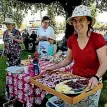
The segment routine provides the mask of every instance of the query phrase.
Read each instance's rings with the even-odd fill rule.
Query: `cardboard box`
[[[102,88],[103,86],[103,84],[101,83],[96,87],[92,90],[85,91],[87,90],[85,89],[81,94],[77,95],[66,95],[56,91],[56,90],[49,87],[35,80],[37,78],[39,78],[39,76],[32,78],[30,78],[30,82],[35,85],[41,88],[42,89],[47,91],[47,92],[56,96],[68,103],[72,104],[76,104],[76,103],[81,101],[83,99],[89,96],[94,93],[98,90]]]

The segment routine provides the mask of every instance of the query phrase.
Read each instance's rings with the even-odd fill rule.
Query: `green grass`
[[[6,71],[5,70],[6,66],[5,61],[6,63],[6,59],[5,58],[1,59],[0,57],[0,96],[4,97],[4,95],[5,83]]]
[[[0,50],[3,50],[3,44],[0,44]],[[22,50],[24,49],[24,44],[21,44]]]
[[[6,58],[0,58],[0,98],[3,98],[4,100],[5,96],[5,85],[6,75],[6,71],[5,70],[7,66],[6,63]],[[102,90],[100,99],[99,103],[99,107],[104,107],[104,104],[107,103],[107,71],[106,74],[104,76],[104,81],[103,79],[104,86]],[[32,55],[33,55],[33,53],[24,51],[22,51],[22,59],[27,59],[27,58],[29,54]],[[0,44],[0,49],[1,51],[2,47]],[[1,100],[0,102],[1,104]]]
[[[0,50],[3,50],[3,46],[4,45],[0,44]]]

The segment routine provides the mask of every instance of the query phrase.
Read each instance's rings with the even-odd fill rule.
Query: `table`
[[[24,73],[22,74],[17,74],[7,73],[6,78],[6,99],[9,99],[15,96],[15,98],[19,101],[23,103],[26,103],[26,107],[33,107],[33,104],[41,104],[41,103],[44,98],[46,94],[46,91],[45,91],[38,87],[33,84],[32,85],[29,81],[29,76],[30,78],[29,74]],[[46,67],[48,67],[55,64],[56,63],[52,63],[48,61],[41,61],[40,59],[39,63],[41,72],[42,71],[44,71]],[[65,67],[59,69],[62,71],[66,71],[64,72],[70,71],[71,71],[72,62],[71,64]]]

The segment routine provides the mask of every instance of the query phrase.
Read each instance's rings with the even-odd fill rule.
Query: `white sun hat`
[[[88,7],[84,5],[78,5],[80,6],[76,6],[72,14],[72,16],[67,19],[67,23],[71,25],[72,25],[72,19],[73,17],[84,16],[88,16],[92,18],[92,25],[96,24],[95,23],[95,18],[91,16],[91,9]]]
[[[48,38],[55,40],[56,40],[56,36],[54,35],[53,35]]]
[[[15,24],[15,22],[11,19],[13,18],[5,18],[5,22],[4,20],[3,24]]]

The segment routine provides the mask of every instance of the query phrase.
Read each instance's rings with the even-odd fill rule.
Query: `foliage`
[[[94,17],[98,16],[97,15],[97,11],[98,11],[95,4],[90,4],[91,10],[91,15]]]
[[[98,22],[96,22],[94,26],[94,28],[95,28],[99,29],[101,26],[102,25]]]
[[[65,29],[66,23],[67,22],[62,22],[64,23],[56,23],[57,31],[59,33],[63,33]]]
[[[1,18],[0,16],[1,23],[2,21],[6,16],[6,15],[15,16],[13,17],[17,16],[15,17],[17,18],[14,18],[18,26],[19,27],[23,17],[24,17],[25,13],[27,13],[30,8],[31,12],[31,15],[35,13],[39,10],[42,11],[48,8],[48,11],[53,11],[53,14],[56,15],[62,15],[66,17],[66,19],[70,16],[71,16],[73,10],[75,6],[79,5],[80,4],[84,4],[90,6],[92,10],[92,16],[96,16],[97,14],[98,9],[100,10],[98,11],[107,10],[107,2],[104,2],[107,0],[89,0],[91,1],[87,0],[63,0],[65,1],[61,0],[45,0],[47,1],[41,0],[35,0],[37,1],[33,0],[2,0],[0,1],[1,6],[0,9],[2,6],[2,12],[0,12]],[[18,11],[14,11],[16,12],[16,15],[13,11],[12,8],[16,9]],[[20,16],[20,18],[17,17],[18,16]],[[23,13],[22,11],[23,9]],[[14,14],[12,14],[13,12]]]
[[[38,4],[39,5],[35,7],[37,7],[41,8],[41,10],[45,9],[43,7],[43,5],[39,6],[41,5],[39,4],[44,4],[44,7],[46,5],[53,4],[55,8],[57,15],[66,15],[68,18],[70,14],[71,16],[72,10],[73,10],[75,6],[82,4],[89,6],[91,5],[89,4],[95,4],[95,7],[99,9],[100,11],[105,10],[107,10],[107,4],[106,0],[35,0],[37,1],[33,0],[10,0],[14,2],[13,3],[18,5],[19,4],[24,3],[22,4],[28,5],[29,2],[30,4],[30,6],[31,8],[32,4],[36,3],[34,4]],[[26,8],[30,7],[29,6],[27,7]],[[38,9],[38,8],[35,8],[37,9]]]
[[[107,91],[107,80],[103,81],[103,87],[100,99],[99,106],[100,107],[104,107],[104,103],[105,105],[107,103],[107,99],[106,95]],[[106,75],[107,75],[107,74],[106,73]]]
[[[54,29],[56,35],[57,33],[56,25],[55,18],[56,15],[55,10],[57,8],[53,8],[52,9],[53,5],[49,5],[47,8],[47,12],[49,13],[47,13],[51,20],[51,25]]]
[[[12,15],[15,22],[17,23],[17,27],[20,28],[21,25],[23,20],[24,14],[22,14],[22,11],[14,11]]]
[[[16,23],[19,28],[21,24],[23,20],[22,20],[24,16],[25,13],[22,12],[21,9],[24,9],[26,5],[23,6],[19,4],[15,6],[12,1],[13,0],[1,0],[0,3],[0,17],[1,15],[0,19],[0,23],[2,23],[5,19],[7,17],[11,17]]]
[[[107,5],[107,1],[105,0],[82,0],[82,2],[81,3],[85,5],[90,5],[90,3],[93,4],[95,4],[97,9],[99,9],[99,11],[107,11],[107,7],[106,9]]]
[[[0,3],[0,13],[2,17],[0,17],[4,19],[1,19],[1,21],[4,20],[8,13],[9,14],[12,10],[12,9],[9,2],[6,0],[1,0]]]
[[[94,26],[94,28],[103,30],[103,29],[107,30],[107,23],[102,23],[96,22]]]

